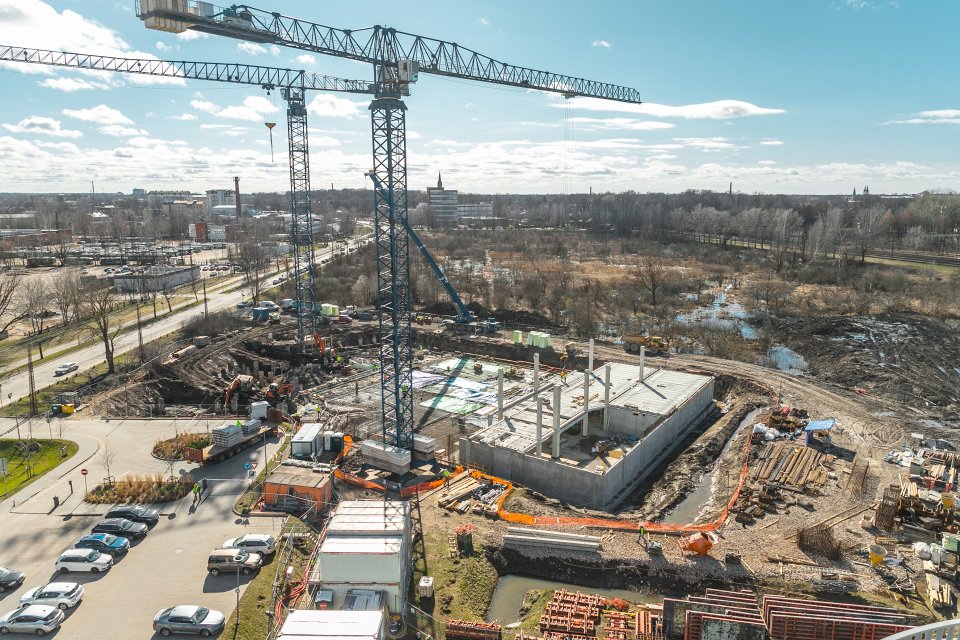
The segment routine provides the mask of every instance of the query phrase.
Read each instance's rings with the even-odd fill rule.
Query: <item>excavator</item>
[[[293,384],[282,384],[272,383],[269,386],[265,394],[266,401],[270,402],[271,406],[275,406],[280,402],[286,400],[289,396],[293,388]]]
[[[237,392],[248,392],[251,390],[254,380],[253,376],[241,374],[236,376],[226,388],[224,403],[225,407],[230,405],[230,400],[232,395]]]

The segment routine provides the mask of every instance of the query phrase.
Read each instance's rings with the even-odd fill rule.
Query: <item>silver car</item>
[[[20,600],[22,605],[31,604],[53,606],[57,607],[61,610],[66,610],[79,604],[85,593],[83,586],[72,582],[52,582],[46,585],[29,590]]]
[[[153,630],[163,636],[168,636],[174,633],[182,633],[197,634],[206,637],[219,633],[224,629],[225,617],[223,613],[194,605],[180,605],[159,611],[154,618],[153,625]]]
[[[19,608],[0,617],[0,634],[6,634],[11,632],[22,633],[30,633],[41,636],[58,628],[65,618],[64,612],[54,607],[42,605],[24,605]]]

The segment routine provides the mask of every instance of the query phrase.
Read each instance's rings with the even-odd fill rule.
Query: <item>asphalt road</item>
[[[12,610],[29,589],[57,579],[83,583],[87,592],[83,602],[72,611],[55,637],[59,640],[86,640],[91,638],[132,639],[153,638],[152,617],[161,609],[179,604],[198,604],[230,614],[235,610],[237,579],[235,575],[209,576],[206,570],[206,556],[226,539],[246,532],[278,534],[283,518],[252,518],[245,522],[232,513],[232,506],[245,485],[243,463],[262,463],[263,446],[253,447],[220,464],[202,468],[178,464],[173,471],[188,470],[195,478],[208,477],[208,492],[195,509],[191,497],[161,506],[161,521],[108,572],[100,576],[72,573],[60,576],[53,573],[54,560],[99,521],[107,506],[82,503],[84,483],[80,468],[87,468],[90,488],[105,474],[98,453],[107,441],[115,455],[111,471],[116,477],[129,473],[167,472],[166,464],[149,455],[154,440],[174,435],[177,427],[169,420],[134,420],[118,421],[86,420],[78,418],[65,419],[64,437],[78,441],[81,451],[67,463],[0,504],[0,564],[26,572],[26,583],[16,591],[0,594],[0,613]],[[34,434],[46,434],[46,424],[38,419]],[[267,443],[267,455],[272,455],[278,446],[275,440]],[[190,429],[180,420],[180,430],[205,430],[203,423]],[[12,420],[2,420],[0,431],[12,426]],[[273,560],[262,571],[275,572]],[[240,577],[241,593],[249,577]],[[61,499],[60,507],[54,508],[54,495]]]
[[[64,361],[78,362],[80,372],[90,369],[105,361],[103,346],[99,343],[72,353],[68,356],[38,365],[34,367],[35,386],[38,390],[58,380],[53,374],[56,368]],[[144,343],[164,336],[178,329],[189,320],[202,315],[205,308],[200,304],[163,317],[142,330]],[[25,397],[29,392],[28,372],[23,372],[3,380],[1,394],[3,403]],[[208,295],[208,308],[210,313],[233,308],[247,296],[244,288],[230,293],[213,293]],[[122,354],[138,347],[138,334],[134,331],[119,336],[115,342],[115,354]],[[332,248],[317,250],[316,260],[331,257]],[[264,279],[268,284],[277,274],[272,273]]]

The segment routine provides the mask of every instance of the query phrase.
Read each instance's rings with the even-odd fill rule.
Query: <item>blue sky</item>
[[[565,100],[554,95],[421,74],[408,103],[409,188],[424,189],[443,171],[445,185],[468,192],[558,193],[705,189],[776,193],[845,193],[868,184],[874,193],[907,193],[930,189],[960,189],[960,160],[955,153],[960,122],[960,86],[954,79],[960,44],[953,31],[960,20],[960,4],[954,0],[687,0],[475,2],[420,0],[410,3],[357,0],[339,3],[276,0],[256,6],[343,29],[379,24],[460,44],[509,63],[633,87],[647,103],[639,106],[584,99]],[[244,191],[281,191],[288,188],[283,102],[258,88],[0,63],[0,191],[88,191],[93,180],[99,191],[230,188],[236,174]],[[368,65],[278,47],[254,45],[222,37],[170,34],[146,29],[134,13],[133,0],[0,0],[0,44],[132,57],[234,62],[296,68],[362,80],[372,76]],[[312,187],[367,187],[362,172],[371,165],[368,101],[359,96],[314,93],[310,98]],[[265,121],[275,121],[273,161]]]

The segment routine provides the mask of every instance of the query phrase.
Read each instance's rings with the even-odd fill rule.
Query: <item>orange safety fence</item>
[[[334,470],[335,477],[348,483],[365,489],[379,491],[386,491],[384,486],[370,481],[339,469]],[[445,478],[440,478],[401,488],[401,497],[406,498],[416,494],[438,488],[443,485],[446,480]],[[458,467],[452,473],[457,474],[463,471],[463,467]]]

